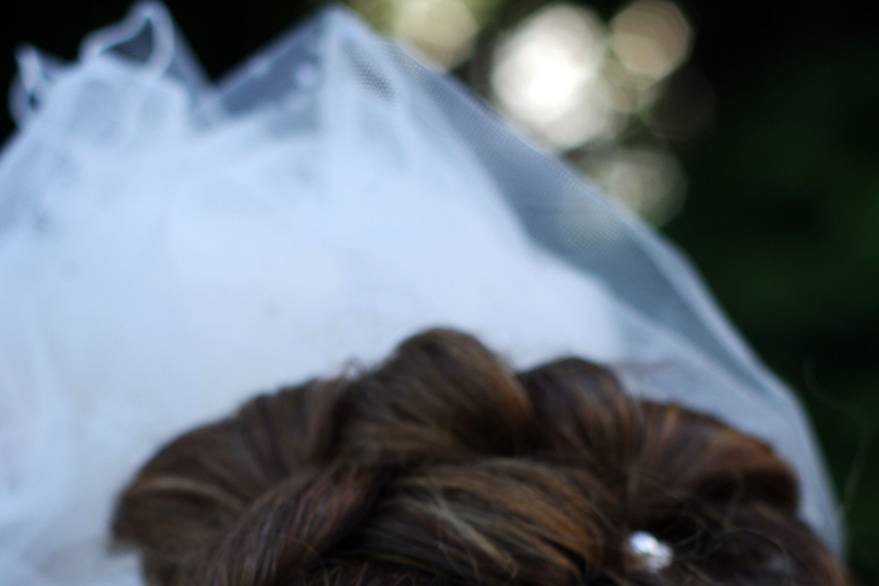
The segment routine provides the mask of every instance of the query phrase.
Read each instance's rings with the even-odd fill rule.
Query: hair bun
[[[786,582],[806,586],[842,586],[844,573],[797,515],[797,484],[788,467],[766,445],[713,419],[675,406],[635,400],[624,393],[611,371],[580,359],[561,360],[517,375],[472,337],[449,330],[433,330],[407,340],[381,367],[356,377],[314,381],[248,402],[235,417],[197,429],[170,444],[149,462],[121,497],[115,527],[118,538],[140,548],[150,582],[162,586],[412,585],[463,584],[723,584],[753,586]],[[632,554],[632,535],[654,538],[655,564]]]
[[[288,584],[307,573],[310,565],[319,561],[324,551],[331,551],[370,508],[372,495],[377,488],[375,472],[348,468],[331,467],[303,471],[290,476],[248,506],[236,522],[221,538],[204,561],[203,568],[195,568],[197,579],[189,578],[185,583],[222,584],[260,586]]]

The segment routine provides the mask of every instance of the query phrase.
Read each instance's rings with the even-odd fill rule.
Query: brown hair
[[[162,586],[427,585],[499,584],[522,585],[679,585],[685,584],[834,586],[846,583],[842,569],[797,515],[798,491],[794,475],[769,447],[706,416],[675,406],[636,400],[626,395],[610,371],[581,359],[565,359],[516,375],[475,339],[455,331],[433,330],[406,340],[380,368],[359,375],[312,381],[249,401],[235,416],[194,430],[162,449],[142,470],[120,498],[114,529],[118,540],[140,548],[149,583]],[[633,531],[646,531],[672,548],[674,560],[661,571],[648,571],[628,552],[627,541]]]

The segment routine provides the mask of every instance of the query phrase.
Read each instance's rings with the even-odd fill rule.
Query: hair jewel
[[[627,552],[634,563],[640,570],[651,573],[657,573],[667,568],[673,561],[673,551],[671,547],[647,532],[641,531],[635,531],[629,537],[627,543]]]

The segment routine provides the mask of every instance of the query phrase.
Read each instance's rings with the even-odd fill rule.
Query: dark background
[[[724,308],[768,365],[798,390],[813,420],[847,515],[850,564],[862,584],[879,584],[879,466],[871,440],[879,415],[879,170],[879,23],[866,6],[842,3],[789,1],[689,2],[678,2],[696,32],[690,63],[708,79],[714,98],[712,121],[697,137],[671,143],[682,163],[688,186],[685,206],[662,230],[689,253]],[[210,75],[218,76],[323,3],[252,0],[248,2],[169,2],[171,11]],[[5,86],[14,74],[13,49],[25,41],[64,58],[74,58],[82,35],[125,15],[129,1],[91,1],[71,2],[14,2],[0,11],[0,79]],[[490,46],[493,37],[547,2],[526,0],[499,0],[491,22],[483,30],[477,48]],[[607,19],[625,3],[609,0],[582,2]],[[5,111],[0,119],[0,135],[5,139],[13,129]],[[467,79],[467,63],[455,72]]]

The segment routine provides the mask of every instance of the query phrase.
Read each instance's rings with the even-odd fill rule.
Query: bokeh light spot
[[[692,30],[686,18],[681,11],[674,3],[667,0],[638,0],[619,13],[611,22],[613,50],[620,61],[630,72],[652,79],[661,79],[670,73],[686,60],[690,50]]]
[[[675,216],[682,206],[686,184],[683,172],[677,159],[671,152],[659,147],[639,147],[630,149],[618,148],[600,157],[595,157],[584,162],[583,166],[587,172],[598,184],[632,211],[655,225],[662,225]]]
[[[606,53],[606,29],[593,12],[577,6],[566,4],[553,4],[537,12],[500,42],[494,56],[491,78],[492,88],[502,110],[514,121],[552,148],[564,150],[613,131],[614,121],[612,97],[605,81],[600,75]]]
[[[444,68],[453,67],[469,56],[474,39],[478,31],[478,24],[466,4],[461,0],[407,0],[396,2],[392,26],[394,35],[410,43],[421,51],[436,64]]]

